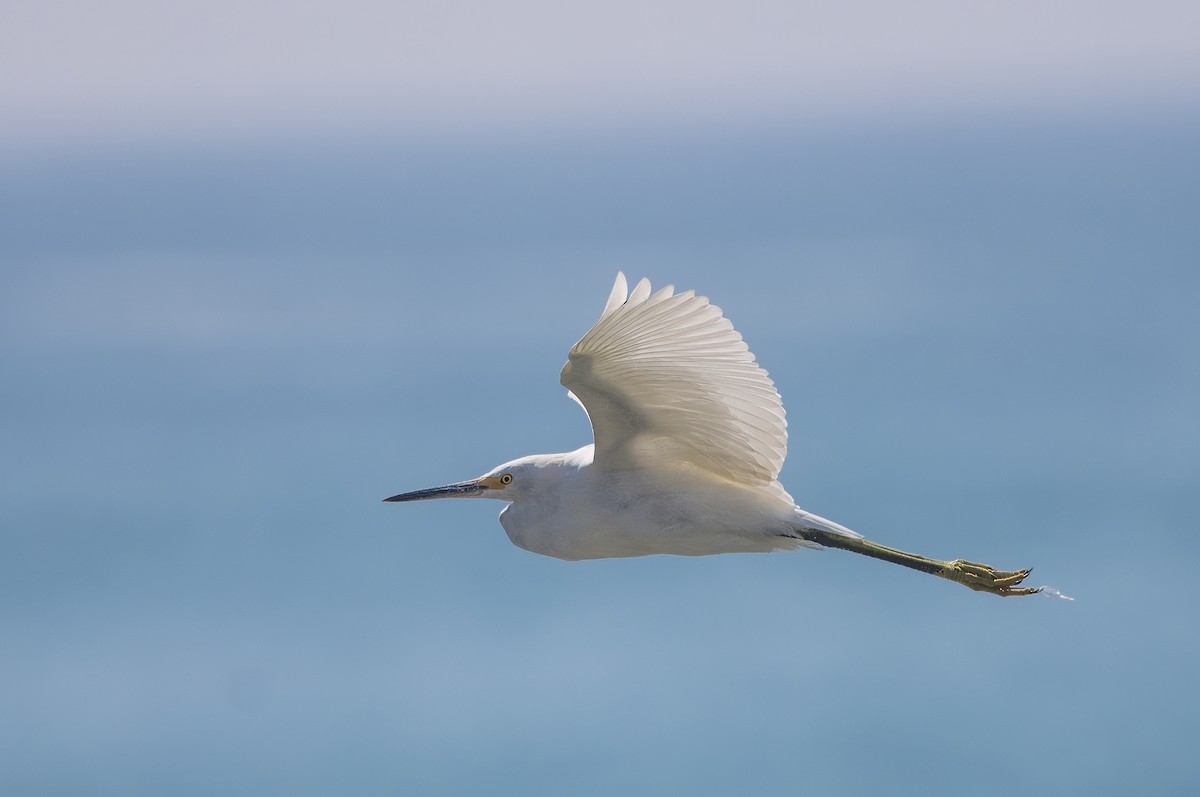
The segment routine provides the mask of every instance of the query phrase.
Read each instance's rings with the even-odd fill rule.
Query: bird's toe
[[[1004,596],[1032,595],[1041,591],[1036,588],[1017,587],[1030,573],[1029,568],[1010,571],[997,570],[987,565],[963,560],[950,561],[937,575],[964,585],[973,590]]]

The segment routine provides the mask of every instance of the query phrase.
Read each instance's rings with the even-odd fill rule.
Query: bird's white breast
[[[589,465],[562,471],[553,489],[541,490],[522,497],[501,512],[500,520],[512,543],[532,552],[568,560],[640,556],[654,554],[702,555],[733,552],[754,552],[796,547],[800,542],[784,535],[791,530],[794,505],[766,486],[750,487],[733,484],[691,467],[599,471]]]

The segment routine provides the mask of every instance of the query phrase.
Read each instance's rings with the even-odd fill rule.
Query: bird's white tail
[[[797,507],[793,513],[799,530],[807,529],[828,532],[862,540],[863,535],[827,519],[805,511]]]

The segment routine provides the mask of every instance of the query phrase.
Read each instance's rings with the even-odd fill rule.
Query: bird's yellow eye
[[[512,474],[507,473],[500,475],[499,480],[502,485],[506,485],[510,484],[513,480]]]

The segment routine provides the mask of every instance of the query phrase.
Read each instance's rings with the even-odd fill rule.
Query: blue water
[[[290,140],[137,150],[99,147],[0,164],[0,750],[0,790],[7,794],[954,794],[1193,794],[1200,786],[1196,570],[1200,502],[1200,126],[1194,118],[1092,118],[811,130],[792,128]],[[841,552],[563,563],[509,545],[488,502],[383,505],[385,495],[473,476],[515,455],[576,448],[591,432],[556,380],[567,349],[599,314],[616,269],[703,292],[724,308],[778,384],[790,413],[791,455],[782,477],[801,505],[901,549],[1020,567],[1078,600],[1001,600]]]

